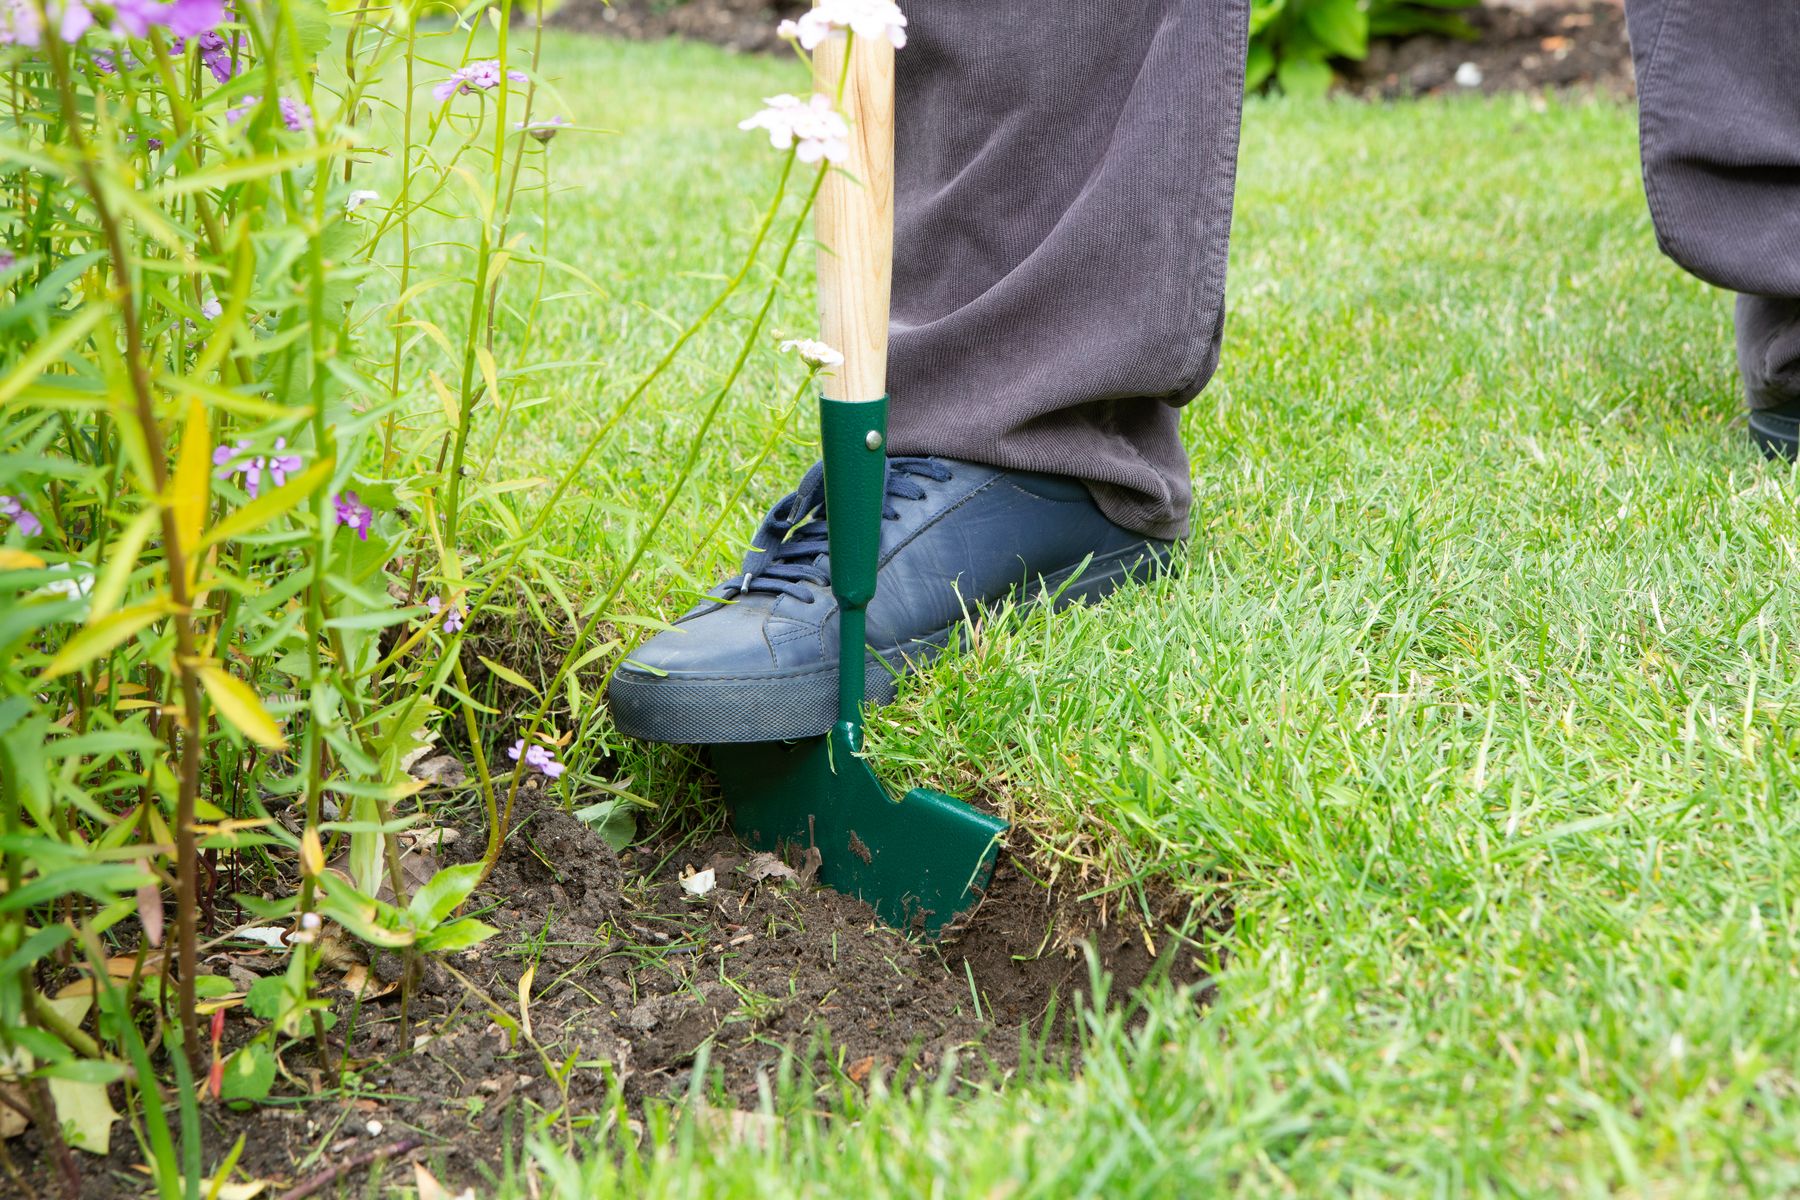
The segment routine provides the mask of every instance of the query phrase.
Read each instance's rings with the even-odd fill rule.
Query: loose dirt
[[[722,835],[614,852],[594,832],[561,809],[530,798],[497,866],[467,910],[502,931],[478,948],[423,967],[403,1029],[399,989],[357,1002],[332,981],[339,1021],[331,1036],[334,1055],[344,1056],[343,1084],[335,1088],[307,1040],[284,1050],[285,1079],[270,1103],[240,1112],[209,1102],[202,1110],[209,1164],[244,1136],[239,1176],[272,1180],[270,1194],[402,1141],[452,1189],[493,1179],[530,1129],[598,1129],[615,1120],[614,1095],[622,1097],[628,1124],[654,1105],[680,1105],[692,1093],[739,1121],[785,1073],[797,1102],[826,1109],[842,1088],[880,1078],[892,1087],[953,1072],[956,1087],[994,1086],[1036,1063],[1076,1070],[1070,1014],[1091,986],[1085,943],[1112,980],[1111,1002],[1122,1003],[1155,972],[1192,984],[1202,976],[1194,945],[1179,934],[1189,906],[1165,899],[1143,915],[1109,912],[1038,883],[1005,854],[986,900],[964,930],[936,946],[914,942],[876,923],[866,905],[804,880],[805,863],[784,864]],[[84,1200],[145,1194],[137,1147],[121,1123],[108,1159],[81,1154]],[[40,1196],[61,1195],[35,1130],[9,1144]],[[234,955],[206,969],[278,972],[281,956]],[[379,956],[366,968],[377,989],[397,980],[404,967],[397,957]],[[321,1194],[363,1195],[367,1170],[359,1164]],[[258,1022],[239,1014],[230,1023],[227,1048],[250,1036]],[[682,879],[710,869],[716,883],[704,896],[691,896]],[[480,853],[473,836],[443,848],[446,860]],[[389,1164],[391,1183],[411,1177]]]
[[[1634,79],[1622,7],[1616,0],[1578,0],[1574,2],[1516,0],[1469,11],[1465,16],[1480,34],[1474,41],[1428,36],[1374,42],[1366,62],[1346,70],[1345,87],[1368,98],[1388,99],[1473,92],[1485,93],[1555,91],[1628,97],[1634,94]]]
[[[1474,41],[1433,35],[1375,41],[1364,64],[1339,64],[1345,91],[1374,99],[1476,91],[1485,93],[1551,90],[1628,96],[1633,94],[1633,77],[1620,0],[1499,0],[1482,7],[1458,11],[1479,33]],[[707,41],[741,52],[789,52],[774,32],[779,19],[796,15],[810,5],[804,0],[568,0],[550,21],[555,27],[641,40],[677,36]]]

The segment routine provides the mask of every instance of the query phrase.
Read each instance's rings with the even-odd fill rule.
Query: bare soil
[[[1480,33],[1473,41],[1432,35],[1375,42],[1365,64],[1341,64],[1345,90],[1372,99],[1476,91],[1487,93],[1553,90],[1631,96],[1634,86],[1621,0],[1497,0],[1462,14]],[[711,42],[741,52],[787,52],[774,30],[779,20],[808,8],[807,0],[570,0],[551,18],[554,25],[572,30],[638,39],[685,37]]]
[[[1201,983],[1196,945],[1182,934],[1192,907],[1169,898],[1151,902],[1149,915],[1108,913],[1034,880],[1005,854],[988,895],[966,928],[939,945],[920,944],[878,924],[863,903],[785,875],[726,835],[614,851],[563,809],[532,800],[469,911],[502,931],[479,948],[424,967],[403,1028],[400,990],[358,1002],[339,988],[331,1055],[343,1058],[342,1084],[334,1084],[308,1040],[287,1046],[275,1097],[243,1112],[210,1101],[201,1109],[209,1165],[244,1137],[239,1176],[274,1181],[270,1196],[349,1163],[318,1195],[363,1195],[373,1169],[395,1184],[412,1178],[407,1156],[426,1163],[452,1189],[494,1180],[530,1130],[595,1133],[624,1116],[634,1132],[648,1109],[704,1095],[709,1118],[755,1123],[760,1093],[787,1072],[794,1101],[829,1111],[833,1097],[878,1077],[895,1087],[953,1072],[956,1087],[1000,1085],[1023,1070],[1077,1068],[1070,1015],[1091,985],[1085,944],[1112,979],[1111,1002],[1124,1003],[1152,974]],[[108,1158],[78,1154],[84,1200],[144,1195],[136,1142],[120,1123]],[[38,1195],[63,1194],[33,1130],[8,1144]],[[272,973],[282,968],[280,955],[235,952],[207,961],[209,972]],[[682,876],[710,868],[718,882],[703,898],[683,890]],[[383,955],[367,967],[377,985],[397,980],[403,964]],[[227,1048],[254,1033],[254,1017],[234,1015]],[[445,858],[478,856],[472,836],[444,848]]]
[[[1632,96],[1635,86],[1622,6],[1617,0],[1513,0],[1468,12],[1468,20],[1480,33],[1473,42],[1432,36],[1375,42],[1365,63],[1346,69],[1345,86],[1351,91],[1369,98],[1387,99],[1469,92],[1486,93],[1552,91]]]

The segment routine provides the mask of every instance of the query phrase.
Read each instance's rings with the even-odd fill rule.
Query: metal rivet
[[[865,441],[868,449],[872,451],[881,449],[883,444],[883,438],[881,432],[870,430],[867,435]]]

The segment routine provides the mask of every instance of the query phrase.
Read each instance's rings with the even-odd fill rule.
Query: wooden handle
[[[850,156],[829,171],[816,207],[817,271],[821,310],[821,339],[844,354],[845,363],[821,373],[823,395],[836,400],[869,401],[885,396],[894,216],[894,48],[885,37],[849,38],[837,31],[813,52],[815,92],[837,98],[840,79],[844,81],[840,110],[850,126]],[[846,44],[851,45],[849,75],[843,76]]]

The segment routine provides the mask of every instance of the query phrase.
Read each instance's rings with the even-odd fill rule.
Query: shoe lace
[[[742,575],[718,585],[709,595],[723,601],[754,592],[787,595],[809,604],[814,600],[814,587],[829,587],[828,532],[822,462],[811,467],[793,493],[776,503],[752,540]],[[902,456],[888,459],[882,519],[895,522],[901,516],[895,502],[924,500],[928,492],[919,479],[944,482],[953,478],[950,468],[941,461],[925,457]]]

